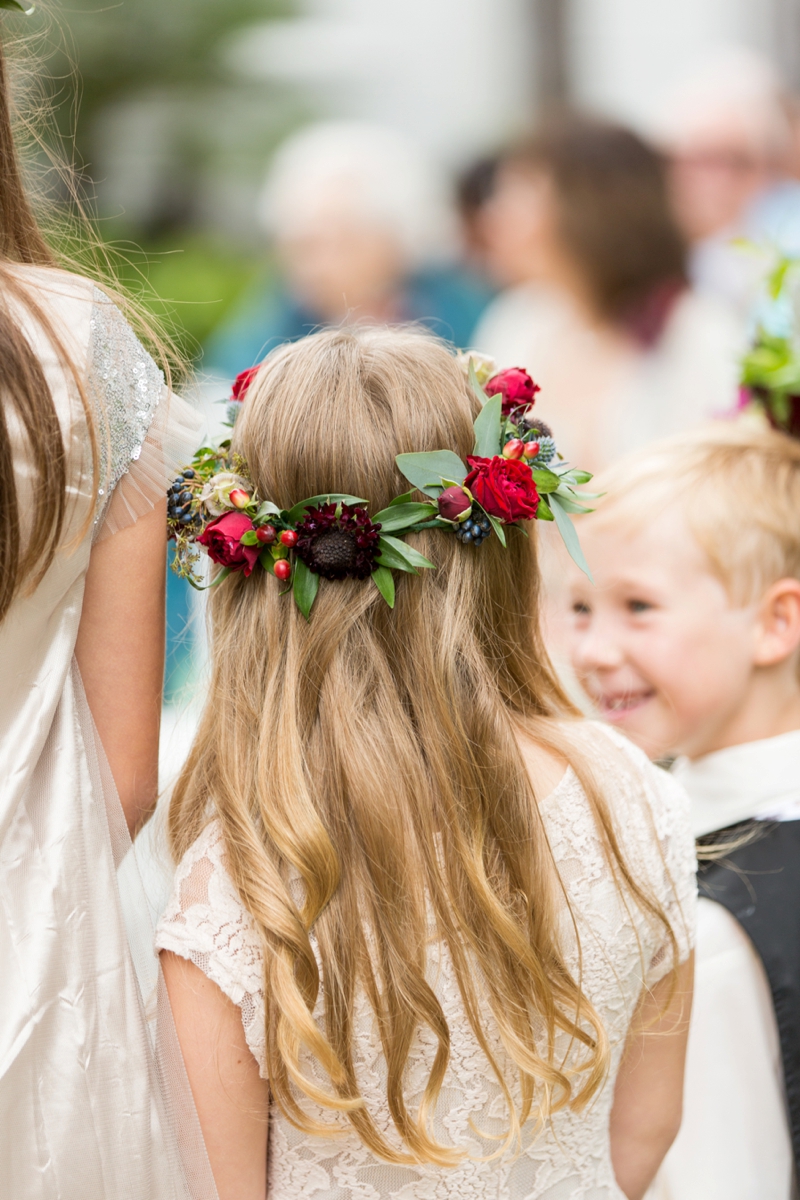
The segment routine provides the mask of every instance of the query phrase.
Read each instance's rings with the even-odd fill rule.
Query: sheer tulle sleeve
[[[95,412],[100,471],[100,489],[96,538],[97,542],[129,526],[152,509],[163,496],[177,468],[189,460],[200,441],[203,421],[193,408],[166,388],[162,373],[137,338],[119,310],[101,290],[94,290],[88,359],[88,388]]]

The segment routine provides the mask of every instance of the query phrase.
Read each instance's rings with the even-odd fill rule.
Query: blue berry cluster
[[[192,492],[187,486],[187,481],[194,479],[195,473],[194,469],[188,468],[173,481],[167,493],[167,512],[169,521],[183,526],[198,525],[202,523],[202,519],[199,515],[193,516],[191,512],[191,505],[193,498]]]
[[[491,535],[491,525],[487,516],[482,513],[475,517],[470,517],[456,528],[455,535],[461,543],[478,546]]]

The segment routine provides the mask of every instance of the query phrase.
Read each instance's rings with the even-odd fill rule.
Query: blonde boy
[[[692,797],[695,833],[703,841],[726,841],[736,847],[701,868],[696,994],[688,1054],[683,1128],[663,1167],[654,1195],[682,1200],[789,1200],[800,1155],[800,442],[748,425],[719,426],[664,443],[620,465],[597,485],[606,492],[595,514],[578,520],[578,529],[597,586],[575,575],[571,588],[570,657],[583,687],[602,717],[615,725],[656,759],[678,758],[674,768]]]

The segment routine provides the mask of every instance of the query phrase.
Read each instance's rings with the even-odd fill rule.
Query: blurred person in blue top
[[[354,321],[384,323],[419,321],[455,345],[466,345],[491,292],[477,274],[457,264],[457,223],[445,182],[420,149],[399,132],[361,122],[335,121],[307,126],[284,142],[273,159],[261,198],[261,221],[275,249],[279,282],[262,280],[206,346],[205,364],[210,370],[229,378],[260,360],[275,344],[296,340],[322,326]]]
[[[743,316],[753,320],[762,316],[761,284],[765,273],[765,259],[751,248],[742,247],[742,240],[785,254],[800,255],[800,183],[793,175],[796,154],[792,102],[772,64],[750,50],[727,47],[704,61],[667,96],[656,133],[670,160],[669,183],[676,217],[691,248],[689,266],[692,282],[702,291],[720,297]]]

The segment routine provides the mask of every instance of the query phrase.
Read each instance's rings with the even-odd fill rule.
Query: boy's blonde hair
[[[737,604],[754,603],[777,579],[800,578],[800,441],[745,419],[729,423],[718,423],[664,441],[627,458],[592,482],[604,496],[597,502],[595,515],[580,520],[621,522],[638,530],[671,505],[680,504],[699,546],[706,553],[710,565]]]

